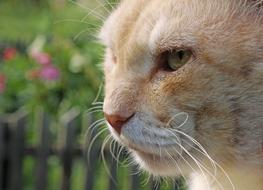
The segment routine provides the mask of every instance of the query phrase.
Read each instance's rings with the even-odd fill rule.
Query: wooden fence
[[[22,111],[12,114],[0,116],[0,190],[18,190],[23,189],[23,161],[26,156],[32,156],[36,161],[34,177],[34,189],[39,190],[43,190],[47,189],[48,179],[48,165],[47,161],[50,156],[57,156],[61,161],[61,166],[63,169],[60,184],[60,190],[69,190],[71,186],[71,181],[72,167],[75,160],[80,158],[86,161],[85,168],[82,169],[86,171],[84,190],[93,190],[96,177],[97,164],[101,162],[100,157],[101,142],[96,142],[92,147],[89,157],[87,157],[87,148],[83,148],[76,142],[82,132],[78,130],[80,125],[89,125],[94,121],[90,115],[86,118],[87,123],[80,122],[81,120],[81,114],[77,111],[73,109],[64,115],[61,119],[60,123],[62,126],[59,132],[61,141],[60,146],[55,146],[50,143],[50,130],[51,118],[42,111],[38,116],[39,126],[35,126],[37,130],[38,142],[36,146],[30,146],[26,144],[27,126],[28,120],[29,118],[27,113]],[[105,158],[109,165],[110,175],[108,177],[108,185],[107,190],[118,190],[117,167],[116,161],[111,156],[106,147]],[[126,189],[136,190],[145,189],[149,190],[153,189],[157,190],[160,189],[160,185],[156,185],[151,179],[143,188],[141,184],[142,176],[136,175],[130,175],[129,180],[129,184]],[[178,183],[176,183],[171,186],[164,188],[171,190],[179,190]],[[88,143],[96,134],[95,130],[87,139]],[[134,170],[134,168],[130,168],[130,170]]]

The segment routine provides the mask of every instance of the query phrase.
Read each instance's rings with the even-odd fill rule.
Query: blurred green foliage
[[[26,139],[26,144],[30,146],[36,146],[39,140],[37,133],[36,123],[39,123],[38,110],[44,110],[49,113],[55,122],[51,124],[51,135],[50,144],[54,145],[58,144],[58,140],[60,128],[58,121],[61,115],[68,111],[71,107],[77,107],[82,112],[88,109],[96,96],[99,88],[103,81],[103,76],[99,66],[102,60],[103,48],[96,40],[96,33],[102,21],[96,18],[91,15],[86,17],[84,22],[80,21],[88,14],[88,10],[82,7],[89,7],[92,8],[96,6],[96,1],[92,1],[82,6],[70,1],[64,0],[41,1],[37,0],[9,0],[7,1],[0,1],[0,24],[1,28],[0,33],[0,114],[7,113],[12,113],[22,108],[27,110],[30,114],[27,128]],[[59,189],[60,185],[62,168],[60,159],[57,157],[50,157],[48,161],[48,189]],[[34,189],[34,175],[36,162],[35,158],[26,155],[23,165],[23,189]],[[84,159],[80,159],[74,163],[72,177],[72,189],[83,189],[85,181]],[[107,175],[104,169],[98,171],[99,175],[97,176],[98,182],[97,186],[104,185],[108,182],[102,179]],[[83,139],[77,139],[83,143]]]
[[[88,12],[73,2],[52,1],[54,3],[39,3],[27,1],[10,1],[0,2],[0,7],[1,27],[5,29],[0,31],[0,50],[2,57],[0,64],[0,75],[4,76],[5,89],[0,95],[0,113],[6,113],[13,112],[22,107],[26,107],[26,109],[33,110],[40,106],[54,115],[65,112],[72,107],[77,106],[83,110],[89,107],[96,94],[98,88],[103,80],[101,72],[98,68],[101,61],[98,55],[103,55],[103,49],[101,45],[97,43],[94,34],[99,27],[90,29],[90,25],[94,25],[99,26],[101,21],[91,16],[86,18],[86,24],[80,21]],[[57,70],[59,77],[54,80],[44,80],[36,74],[42,71],[44,67],[33,56],[34,51],[42,54],[46,54],[50,57],[52,64]],[[15,54],[7,59],[4,54],[7,49],[15,49]]]

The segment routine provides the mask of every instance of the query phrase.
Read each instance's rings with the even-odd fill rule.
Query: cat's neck
[[[262,190],[263,188],[263,176],[262,169],[260,172],[260,170],[256,172],[255,169],[241,168],[237,169],[237,168],[233,169],[229,169],[225,171],[226,173],[222,172],[217,173],[216,178],[215,180],[212,176],[207,177],[209,176],[204,177],[204,174],[201,172],[197,172],[192,174],[191,176],[191,180],[189,186],[190,186],[190,190],[246,190],[250,189],[257,190]],[[231,184],[230,182],[229,178],[230,180],[231,178]],[[227,177],[225,174],[227,173]]]

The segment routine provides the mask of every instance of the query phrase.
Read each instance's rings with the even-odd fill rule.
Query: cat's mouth
[[[160,153],[151,153],[148,151],[147,151],[140,149],[136,148],[133,146],[129,145],[128,148],[140,157],[145,160],[150,161],[162,161],[166,160],[171,159],[179,158],[179,156],[174,156],[166,154],[161,153],[161,150]]]
[[[153,142],[147,142],[149,143],[143,142],[134,142],[134,140],[123,136],[121,136],[120,140],[122,144],[131,150],[145,155],[149,155],[157,157],[169,157],[169,152],[171,153],[173,152],[177,154],[181,154],[180,146],[179,146],[177,142],[176,142],[169,144],[161,144]]]
[[[154,133],[154,129],[157,129],[156,127],[152,127],[152,130],[150,134],[147,134],[148,130],[144,131],[146,126],[138,125],[134,126],[132,125],[128,125],[123,128],[122,132],[119,136],[113,129],[111,131],[114,137],[124,146],[128,148],[132,152],[135,157],[139,158],[147,163],[156,165],[156,162],[162,162],[173,159],[174,160],[179,158],[182,151],[179,145],[178,138],[169,140],[169,135],[160,134],[160,129],[158,128],[158,132]],[[134,134],[134,131],[140,132],[138,134]],[[133,132],[132,134],[131,129]]]

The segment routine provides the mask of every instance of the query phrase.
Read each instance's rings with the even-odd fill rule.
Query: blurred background
[[[106,130],[103,126],[102,104],[103,98],[103,77],[101,67],[103,48],[96,39],[96,35],[102,22],[117,3],[118,0],[0,0],[0,7],[0,155],[0,190],[36,189],[40,190],[71,189],[75,190],[88,189],[108,190],[145,189],[185,189],[179,181],[162,183],[156,182],[143,173],[136,174],[136,166],[128,166],[129,159],[125,151],[121,152],[119,147],[113,143],[106,143],[110,140]],[[119,164],[114,157],[119,157]],[[110,152],[116,153],[113,158]]]

